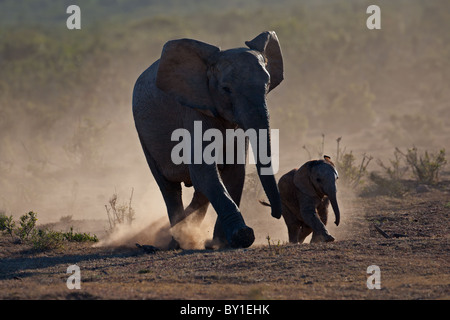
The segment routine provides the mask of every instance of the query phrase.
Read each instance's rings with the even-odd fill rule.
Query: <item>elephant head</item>
[[[338,178],[338,172],[328,156],[324,156],[324,160],[319,160],[309,161],[296,172],[294,178],[294,184],[299,191],[313,198],[317,197],[320,198],[327,196],[330,201],[332,207],[335,214],[335,224],[338,226],[340,222],[340,213],[336,193],[337,193],[336,182]]]
[[[194,40],[184,39],[169,41],[164,47],[159,63],[156,79],[156,86],[163,91],[175,97],[178,102],[186,107],[193,108],[209,116],[220,118],[240,127],[245,131],[249,129],[267,129],[266,139],[267,156],[271,156],[270,132],[269,127],[269,114],[266,101],[266,94],[279,85],[283,78],[283,61],[277,35],[272,31],[262,33],[252,40],[246,42],[247,48],[239,48],[221,51],[218,47]],[[260,173],[262,167],[271,167],[271,163],[263,164],[258,157],[256,163],[260,179],[263,187],[272,207],[272,217],[281,218],[281,202],[276,182],[273,174],[265,175]]]

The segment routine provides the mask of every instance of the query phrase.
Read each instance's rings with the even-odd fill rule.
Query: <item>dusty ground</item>
[[[330,229],[337,239],[335,243],[292,245],[272,241],[271,245],[255,245],[247,249],[231,250],[192,250],[160,251],[154,254],[147,254],[136,248],[93,248],[91,244],[68,244],[62,249],[45,252],[33,252],[29,246],[12,243],[8,235],[0,235],[0,298],[5,299],[450,299],[450,247],[449,243],[450,183],[444,183],[427,193],[410,192],[401,199],[378,197],[347,199],[346,212],[342,212],[342,226]],[[78,264],[81,274],[81,290],[69,290],[66,285],[68,265]],[[378,265],[381,271],[381,290],[369,290],[366,285],[369,265]],[[379,226],[392,238],[385,238],[374,228],[374,224]]]

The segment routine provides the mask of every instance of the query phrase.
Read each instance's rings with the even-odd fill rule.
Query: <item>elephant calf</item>
[[[313,231],[312,242],[318,242],[322,241],[327,242],[334,241],[334,237],[330,235],[325,226],[327,222],[328,208],[330,201],[335,215],[335,224],[339,226],[340,218],[340,213],[336,195],[336,182],[338,174],[336,169],[329,156],[324,156],[324,160],[313,160],[306,163],[298,169],[294,169],[282,176],[278,183],[282,204],[282,213],[288,229],[289,242],[294,243],[302,243],[309,234]],[[263,205],[270,206],[268,203],[261,201]]]

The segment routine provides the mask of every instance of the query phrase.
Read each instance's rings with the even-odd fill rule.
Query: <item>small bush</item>
[[[414,178],[418,184],[436,184],[438,181],[439,173],[446,163],[445,154],[445,149],[441,149],[438,153],[430,153],[426,150],[423,155],[419,155],[417,147],[413,147],[404,153],[397,147],[394,152],[394,159],[389,160],[390,165],[386,165],[380,160],[377,161],[378,165],[384,170],[384,175],[373,171],[368,178],[374,183],[374,187],[366,189],[363,193],[367,194],[372,193],[393,196],[403,196],[408,190],[405,178],[407,172],[411,169]]]
[[[444,166],[446,165],[447,161],[445,157],[445,149],[441,149],[438,153],[430,153],[426,150],[423,155],[419,155],[417,147],[412,148],[407,150],[407,154],[401,153],[405,158],[406,163],[408,164],[412,171],[414,176],[419,183],[426,184],[436,184],[439,180],[439,173]]]
[[[42,251],[54,249],[63,247],[64,242],[98,242],[97,236],[84,233],[74,233],[71,227],[69,232],[61,232],[52,230],[40,229],[36,229],[37,213],[31,211],[26,214],[22,215],[19,220],[19,226],[17,228],[12,216],[7,217],[4,213],[0,214],[0,230],[10,234],[14,242],[15,236],[18,237],[19,242],[24,243],[31,244],[34,250]]]
[[[98,239],[96,235],[91,236],[89,233],[73,233],[73,228],[71,227],[69,232],[63,234],[64,239],[70,242],[87,242],[91,241],[94,242],[98,242]]]
[[[391,166],[386,165],[380,160],[377,161],[378,165],[385,170],[385,172],[389,178],[391,180],[396,181],[400,181],[408,170],[408,166],[402,166],[401,163],[401,157],[402,153],[401,152],[397,147],[394,152],[394,160],[390,159],[389,160]]]
[[[32,211],[31,211],[26,214],[22,215],[20,218],[20,225],[17,229],[17,233],[21,241],[25,241],[28,240],[30,235],[34,229],[36,225],[37,218],[37,214]]]
[[[280,255],[283,251],[282,243],[281,240],[277,240],[276,244],[275,241],[271,239],[269,235],[268,234],[266,238],[268,242],[268,247],[270,252],[274,254]]]
[[[55,249],[59,249],[63,248],[64,239],[64,235],[60,232],[55,231],[51,230],[42,230],[40,229],[35,231],[31,237],[30,241],[32,245],[34,250],[39,251],[45,251]]]
[[[355,157],[351,150],[348,154],[345,150],[341,150],[340,145],[341,137],[336,140],[337,142],[337,152],[335,164],[338,172],[340,181],[345,185],[352,188],[355,188],[359,186],[363,183],[363,179],[367,174],[367,168],[373,157],[364,153],[361,160],[358,165]]]
[[[371,172],[369,176],[370,181],[374,182],[374,188],[369,188],[362,192],[365,194],[374,193],[380,195],[385,195],[395,197],[400,197],[404,195],[407,191],[407,189],[401,181],[394,179],[386,178],[376,172]]]
[[[2,210],[0,213],[0,231],[5,231],[6,227],[6,222],[8,218],[4,212]]]
[[[401,153],[397,148],[394,152],[394,159],[389,159],[390,165],[385,165],[381,160],[377,159],[377,163],[384,171],[384,175],[376,172],[371,172],[369,176],[369,180],[374,183],[373,188],[367,188],[363,193],[372,193],[397,197],[401,197],[406,193],[407,189],[404,185],[401,180],[404,176],[408,169],[408,166],[402,166]]]
[[[116,226],[125,223],[131,225],[135,215],[135,211],[131,206],[134,189],[132,188],[131,194],[128,203],[118,204],[117,202],[118,198],[118,194],[116,193],[113,194],[109,201],[109,206],[105,204],[105,207],[107,214],[110,227],[110,233],[114,230]]]
[[[15,223],[13,220],[13,219],[12,215],[8,217],[3,213],[1,213],[0,216],[0,231],[3,231],[7,233],[13,238],[14,236]]]

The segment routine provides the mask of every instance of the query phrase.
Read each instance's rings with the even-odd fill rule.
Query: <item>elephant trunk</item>
[[[255,107],[256,104],[250,104],[250,112],[246,112],[244,116],[239,117],[240,126],[247,132],[251,129],[255,130],[256,135],[248,135],[255,156],[257,172],[263,188],[272,208],[271,215],[278,219],[281,217],[282,208],[280,195],[274,175],[274,168],[277,169],[272,158],[272,154],[271,137],[269,123],[269,116],[265,101]]]
[[[268,198],[272,208],[271,215],[275,218],[280,219],[282,212],[281,199],[279,193],[278,187],[276,183],[274,175],[265,175],[261,174],[262,165],[256,164],[257,168],[259,177],[262,185],[267,197]]]
[[[337,192],[335,192],[330,195],[328,195],[328,197],[329,199],[335,215],[335,222],[336,226],[338,226],[340,222],[340,211],[337,200],[336,193]]]

